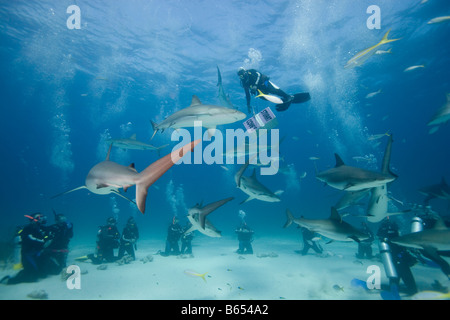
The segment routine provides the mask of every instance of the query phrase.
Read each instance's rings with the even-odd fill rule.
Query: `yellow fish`
[[[205,277],[208,272],[201,274],[198,273],[192,270],[185,270],[184,273],[189,276],[194,277],[201,277],[206,283],[206,279]]]
[[[282,104],[283,102],[283,100],[277,96],[269,95],[262,93],[258,88],[259,95],[256,96],[256,98],[263,98],[275,104]]]
[[[383,37],[381,41],[377,44],[362,51],[358,53],[352,58],[348,61],[344,68],[351,68],[362,65],[366,60],[374,54],[376,53],[378,47],[384,44],[400,40],[401,39],[388,39],[388,36],[391,30],[390,28]]]

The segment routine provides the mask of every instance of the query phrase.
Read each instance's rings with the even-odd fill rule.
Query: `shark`
[[[442,179],[440,183],[418,189],[420,193],[426,196],[425,200],[424,198],[424,203],[427,204],[432,199],[437,198],[446,200],[450,200],[450,187],[446,182],[444,177],[442,177]]]
[[[222,106],[232,109],[236,109],[231,102],[230,99],[229,95],[225,93],[222,83],[222,79],[220,70],[218,66],[217,67],[218,77],[218,81],[217,85],[218,89],[218,97],[220,101]]]
[[[110,146],[105,160],[97,164],[91,168],[85,180],[85,185],[76,188],[54,196],[52,198],[60,196],[77,190],[86,189],[93,193],[101,195],[105,195],[113,193],[118,195],[129,201],[134,202],[118,192],[121,187],[126,192],[129,187],[136,185],[136,204],[140,212],[144,214],[146,206],[146,200],[148,192],[148,188],[162,176],[167,171],[186,154],[194,149],[194,147],[202,140],[199,139],[189,143],[154,162],[141,172],[139,174],[133,164],[126,166],[117,163],[110,160],[110,155],[112,144]]]
[[[139,141],[136,138],[136,134],[134,134],[129,138],[109,139],[107,142],[119,148],[125,149],[142,150],[151,150],[158,151],[163,148],[167,146],[168,146],[168,144],[158,147]]]
[[[363,199],[370,193],[370,189],[362,189],[362,190],[350,192],[346,192],[334,206],[338,211],[354,205],[361,205],[360,202]]]
[[[240,203],[241,204],[245,203],[251,200],[255,199],[268,202],[278,202],[282,200],[278,196],[283,192],[280,190],[275,192],[275,193],[271,191],[266,187],[259,182],[256,177],[256,170],[254,169],[252,176],[243,176],[244,171],[246,170],[249,165],[249,159],[246,162],[235,175],[236,186],[250,197]]]
[[[357,66],[361,66],[364,62],[377,52],[378,48],[383,45],[388,43],[400,40],[401,39],[388,39],[388,36],[391,30],[390,28],[383,37],[381,41],[375,45],[372,46],[358,53],[348,61],[344,68],[349,69],[347,68],[352,68]]]
[[[331,240],[347,242],[355,241],[358,242],[369,238],[370,236],[357,229],[347,222],[344,222],[335,208],[331,206],[331,214],[329,219],[315,219],[295,218],[288,208],[286,211],[287,220],[283,228],[287,228],[293,223],[317,233]]]
[[[387,216],[392,215],[388,211],[388,202],[389,200],[387,188],[387,183],[382,185],[371,189],[371,194],[367,210],[367,218],[368,222],[375,223],[382,221]],[[390,170],[390,164],[391,154],[393,139],[393,135],[391,134],[388,141],[385,151],[382,163],[381,169],[381,173],[387,175],[396,176]]]
[[[425,229],[419,232],[415,232],[404,235],[390,239],[390,241],[396,244],[409,248],[419,249],[423,249],[428,252],[432,252],[439,253],[439,251],[450,251],[450,229],[446,227],[444,221],[439,217],[435,224],[433,228],[429,229]]]
[[[446,103],[439,109],[436,112],[428,123],[427,125],[430,126],[435,126],[439,125],[444,124],[449,121],[450,121],[450,93],[446,93]]]
[[[230,197],[225,199],[214,202],[204,206],[197,204],[193,207],[189,209],[187,217],[192,226],[184,233],[189,233],[196,230],[205,235],[211,237],[221,237],[221,232],[214,227],[210,221],[206,218],[209,214],[225,204],[230,201],[234,199],[234,197]]]
[[[220,106],[203,104],[197,96],[193,95],[190,106],[182,109],[174,113],[158,124],[152,121],[151,122],[154,131],[152,136],[152,140],[157,131],[163,131],[166,129],[171,128],[176,129],[188,127],[194,127],[194,122],[201,121],[202,127],[207,128],[209,136],[214,136],[216,128],[219,125],[230,124],[246,118],[246,114],[235,109],[232,109]]]
[[[338,154],[335,154],[336,163],[335,167],[316,174],[316,178],[335,188],[340,190],[351,191],[355,191],[382,186],[395,180],[397,176],[391,172],[387,173],[380,172],[376,172],[355,167],[345,165],[341,158]]]

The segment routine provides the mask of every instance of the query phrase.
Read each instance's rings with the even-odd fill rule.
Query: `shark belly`
[[[133,185],[135,185],[139,174],[133,169],[110,161],[103,161],[92,168],[86,178],[85,184],[87,189],[92,192],[98,194],[108,194],[114,192],[118,192],[118,189],[123,188],[127,188]]]

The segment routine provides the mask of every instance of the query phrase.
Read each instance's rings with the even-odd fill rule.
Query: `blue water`
[[[450,15],[450,6],[447,0],[430,0],[422,5],[420,0],[386,1],[329,0],[203,1],[64,1],[3,1],[0,5],[0,80],[2,114],[0,120],[1,158],[1,236],[7,239],[15,226],[27,223],[24,215],[39,211],[48,215],[52,224],[52,209],[65,214],[75,225],[75,241],[94,242],[97,229],[110,216],[117,216],[121,226],[131,214],[136,217],[143,238],[164,238],[167,226],[174,215],[183,216],[188,208],[201,201],[208,203],[231,196],[236,198],[219,214],[211,218],[225,235],[231,235],[239,221],[238,210],[245,210],[249,224],[260,234],[282,236],[286,208],[290,208],[296,216],[327,217],[331,206],[339,199],[341,192],[316,181],[313,157],[318,157],[316,164],[321,171],[334,165],[334,152],[339,153],[347,164],[378,170],[387,140],[367,140],[370,135],[391,132],[394,136],[391,166],[399,177],[390,187],[393,197],[407,203],[422,203],[424,197],[416,191],[423,186],[438,183],[444,176],[450,182],[450,126],[444,125],[431,135],[427,123],[436,110],[444,104],[450,88],[450,23],[426,24],[431,18]],[[284,190],[281,203],[268,203],[255,200],[239,205],[247,196],[235,187],[233,176],[239,167],[230,165],[228,172],[218,165],[175,166],[150,188],[145,216],[122,198],[90,194],[86,189],[51,200],[52,195],[83,185],[89,169],[106,157],[108,138],[128,137],[135,133],[140,141],[148,142],[153,132],[149,120],[159,122],[172,113],[189,105],[194,93],[205,103],[219,104],[216,66],[220,67],[224,87],[234,105],[246,113],[245,97],[236,73],[239,67],[255,68],[270,76],[273,82],[289,93],[310,91],[312,99],[309,103],[291,106],[288,111],[277,114],[281,138],[286,137],[281,146],[282,166],[290,165],[291,171],[258,178],[272,190]],[[390,37],[402,40],[382,46],[381,50],[392,48],[392,54],[374,55],[359,68],[343,69],[346,62],[358,52],[377,43],[390,28]],[[158,158],[157,152],[113,149],[110,159],[125,165],[134,162],[139,172]],[[381,29],[368,30],[366,9],[375,3],[381,10]],[[81,9],[81,29],[68,29],[66,8],[74,3]],[[171,129],[157,134],[151,143],[155,145],[171,144],[161,152],[167,154],[175,143],[170,140]],[[442,214],[448,214],[448,203],[433,199],[433,209]],[[369,164],[354,161],[352,157],[374,155],[377,162]],[[273,104],[252,98],[252,105],[260,110]],[[426,65],[407,74],[402,70],[414,65]],[[381,89],[381,93],[369,100],[366,95]],[[241,122],[220,128],[243,128]],[[127,194],[133,198],[134,187]]]

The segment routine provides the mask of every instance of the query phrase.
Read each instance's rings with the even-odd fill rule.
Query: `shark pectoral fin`
[[[112,190],[112,194],[113,193],[123,198],[136,205],[136,203],[134,201],[123,195],[118,191],[114,190]]]
[[[360,240],[354,235],[349,236],[347,237],[353,240],[358,243],[360,243]]]
[[[187,153],[192,151],[197,144],[202,140],[199,139],[189,143],[165,156],[156,161],[147,167],[145,170],[138,174],[138,178],[136,182],[136,200],[138,208],[143,214],[145,211],[146,198],[148,193],[148,188],[155,182]]]
[[[283,194],[284,192],[284,190],[278,190],[273,193],[278,196],[279,196]]]
[[[255,198],[250,196],[246,199],[244,200],[239,204],[243,204],[250,201],[254,199]]]
[[[76,188],[75,188],[68,191],[66,191],[62,193],[60,193],[51,197],[50,199],[53,199],[60,196],[70,193],[74,191],[80,190],[83,189],[87,189],[87,187],[85,186],[81,186]]]
[[[187,234],[196,230],[195,226],[191,226],[188,230],[183,233],[186,234]]]
[[[354,186],[354,184],[350,183],[348,183],[344,188],[343,190],[346,190]]]
[[[235,175],[235,180],[237,187],[240,187],[241,178],[243,173],[249,165],[249,160],[246,161],[246,162]]]

